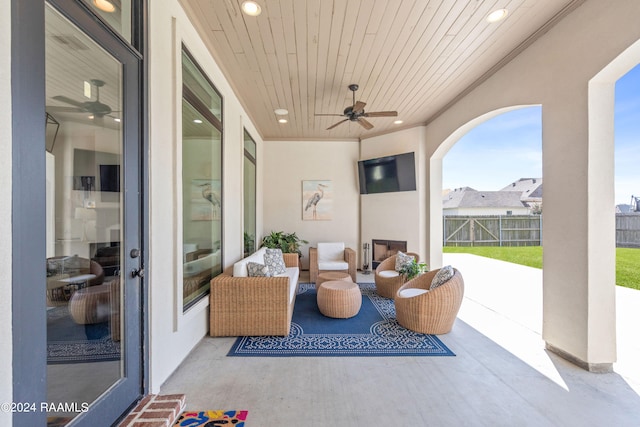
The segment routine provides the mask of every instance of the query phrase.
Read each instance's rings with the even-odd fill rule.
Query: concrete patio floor
[[[453,331],[439,337],[455,353],[456,357],[231,358],[226,355],[235,338],[204,338],[161,389],[161,393],[186,393],[188,410],[223,409],[245,409],[249,411],[247,427],[348,425],[359,426],[636,426],[640,425],[640,334],[634,333],[640,311],[640,292],[618,288],[618,360],[611,374],[589,373],[545,350],[540,334],[541,326],[542,274],[539,270],[466,254],[445,254],[444,262],[459,268],[465,280],[465,298]],[[373,275],[359,275],[359,281],[373,282]]]

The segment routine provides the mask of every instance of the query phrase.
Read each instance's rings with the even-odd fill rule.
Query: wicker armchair
[[[454,275],[442,285],[432,290],[429,289],[433,278],[439,270],[435,270],[421,275],[409,281],[398,290],[395,300],[396,317],[400,325],[416,332],[427,334],[445,334],[451,331],[462,301],[464,292],[464,281],[459,271],[454,268]],[[420,290],[429,290],[425,292]]]
[[[310,281],[315,283],[319,274],[331,271],[339,271],[347,273],[351,276],[352,281],[356,283],[356,255],[353,249],[344,247],[344,243],[317,243],[317,248],[313,247],[309,248],[310,266]],[[328,255],[322,256],[326,248]],[[335,257],[339,253],[339,259]],[[339,246],[342,249],[338,250]]]
[[[392,299],[394,298],[397,291],[405,282],[405,276],[398,274],[395,270],[395,266],[397,255],[392,256],[387,258],[379,264],[374,273],[374,279],[376,287],[376,292],[381,296]],[[406,254],[415,258],[418,263],[420,256],[416,253],[408,252]]]

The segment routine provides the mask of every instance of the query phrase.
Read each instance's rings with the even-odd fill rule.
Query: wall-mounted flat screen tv
[[[415,158],[414,152],[406,153],[377,158],[358,161],[360,194],[367,194],[406,191],[416,191]]]

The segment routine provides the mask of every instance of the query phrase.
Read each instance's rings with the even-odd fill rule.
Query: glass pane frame
[[[257,212],[257,149],[255,141],[246,129],[244,129],[244,148],[243,171],[243,244],[245,258],[257,249],[256,235],[257,237],[257,222],[256,218]]]
[[[183,43],[182,48],[182,142],[182,219],[182,311],[186,312],[209,294],[210,280],[222,272],[223,232],[223,143],[224,139],[223,124],[223,98],[219,92]],[[200,164],[193,164],[195,158]],[[211,141],[210,148],[206,143]]]

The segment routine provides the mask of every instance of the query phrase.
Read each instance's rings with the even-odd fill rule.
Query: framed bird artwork
[[[212,221],[221,219],[221,184],[220,180],[193,179],[191,183],[190,193],[191,221]]]
[[[302,219],[314,221],[325,220],[332,220],[333,208],[333,192],[332,181],[328,180],[302,180]]]

